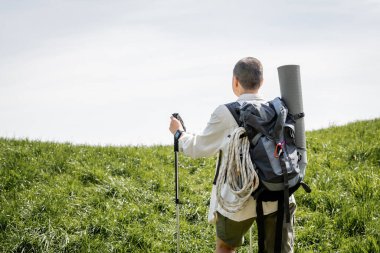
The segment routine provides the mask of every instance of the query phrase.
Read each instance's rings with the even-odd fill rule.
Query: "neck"
[[[238,94],[238,96],[245,94],[255,94],[257,95],[259,91],[258,89],[254,90],[240,90]]]

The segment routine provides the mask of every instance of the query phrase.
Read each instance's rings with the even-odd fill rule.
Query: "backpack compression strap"
[[[276,143],[276,144],[282,141],[283,141],[284,137],[283,131],[283,127],[285,124],[287,112],[287,110],[283,105],[280,99],[279,98],[275,98],[275,99],[271,101],[271,103],[273,106],[275,110],[277,115],[277,119],[274,128],[274,135],[273,133]]]
[[[256,222],[257,220],[258,238],[258,253],[264,253],[265,245],[265,235],[264,216],[262,202],[261,198],[258,198],[257,200],[256,209],[257,217]]]
[[[287,108],[284,107],[280,99],[281,98],[277,98],[272,101],[272,104],[276,112],[277,116],[277,120],[274,129],[274,135],[276,140],[276,144],[279,145],[281,146],[284,145],[285,150],[286,152],[286,143],[284,144],[277,144],[278,143],[284,141],[283,127],[285,124],[286,117],[287,113]],[[288,179],[287,168],[285,162],[281,158],[280,162],[283,174],[284,193],[283,200],[283,204],[285,212],[286,218],[286,222],[288,223],[290,222],[289,201],[289,184]],[[294,165],[289,161],[290,166]],[[280,155],[284,155],[284,151],[283,153]],[[286,157],[287,155],[287,151],[285,155]]]

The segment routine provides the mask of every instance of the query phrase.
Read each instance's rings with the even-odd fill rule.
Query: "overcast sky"
[[[263,62],[265,82],[262,91],[263,96],[270,99],[280,95],[277,71],[278,66],[289,64],[300,64],[304,103],[306,130],[312,130],[359,120],[380,117],[379,81],[380,75],[380,0],[345,1],[341,0],[317,1],[239,1],[213,0],[209,1],[181,0],[98,1],[94,0],[0,1],[0,136],[78,143],[108,145],[171,144],[173,138],[168,130],[170,113],[178,112],[182,115],[190,132],[200,132],[205,126],[212,112],[218,105],[235,100],[231,88],[232,68],[239,59],[248,56],[255,56]]]

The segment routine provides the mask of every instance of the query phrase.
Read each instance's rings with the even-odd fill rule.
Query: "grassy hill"
[[[175,223],[173,149],[167,146],[141,147],[106,147],[80,146],[24,140],[0,139],[0,252],[176,252]],[[309,195],[300,190],[296,195],[298,205],[296,221],[296,252],[380,252],[380,118],[307,133],[309,163],[306,180],[314,191]],[[180,210],[181,226],[181,252],[214,252],[214,226],[207,224],[206,217],[214,169],[215,158],[193,160],[180,155],[180,198],[183,203]],[[248,252],[248,239],[240,252]]]

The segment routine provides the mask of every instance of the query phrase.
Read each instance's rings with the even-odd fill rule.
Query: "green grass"
[[[176,252],[175,223],[173,148],[166,146],[140,147],[107,147],[81,146],[24,140],[0,139],[0,252]],[[307,133],[309,163],[306,180],[313,190],[310,195],[301,190],[296,193],[298,207],[296,219],[296,252],[380,252],[380,119],[357,122],[341,127],[334,127]],[[180,211],[181,239],[181,252],[213,252],[215,238],[214,227],[208,224],[206,220],[215,162],[215,158],[201,159],[191,159],[180,155],[180,196],[182,203]],[[240,251],[248,252],[248,239]]]

